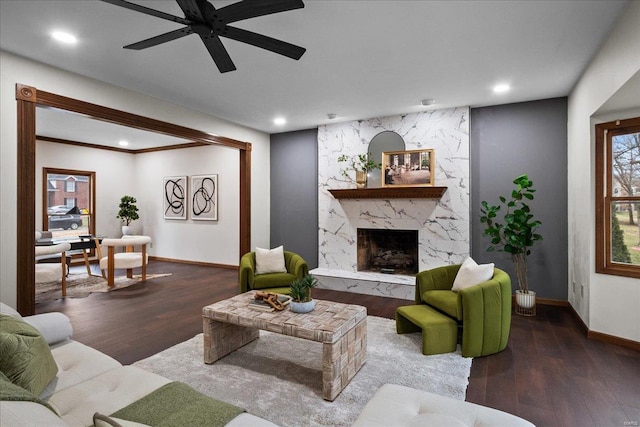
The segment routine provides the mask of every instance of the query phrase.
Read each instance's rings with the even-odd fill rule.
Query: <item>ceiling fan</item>
[[[244,0],[216,9],[212,4],[205,0],[176,0],[186,18],[176,16],[123,0],[101,0],[104,2],[119,6],[145,14],[185,25],[186,26],[124,47],[126,49],[140,50],[151,47],[195,33],[200,37],[216,65],[221,73],[237,70],[219,37],[224,37],[249,44],[297,60],[305,53],[306,49],[289,43],[260,34],[228,25],[234,22],[256,17],[302,8],[304,4],[302,0]]]

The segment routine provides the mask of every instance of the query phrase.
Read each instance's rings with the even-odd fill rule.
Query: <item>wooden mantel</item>
[[[385,187],[381,188],[347,189],[333,189],[327,190],[332,194],[335,199],[380,199],[403,198],[411,199],[426,198],[441,198],[448,187]]]

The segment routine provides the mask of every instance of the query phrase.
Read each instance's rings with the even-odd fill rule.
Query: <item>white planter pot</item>
[[[123,225],[122,228],[122,234],[125,235],[132,235],[131,227],[129,226]]]
[[[289,303],[290,311],[297,313],[307,313],[311,311],[315,308],[315,300],[310,300],[312,301],[304,302],[298,302],[292,301]]]
[[[527,309],[534,308],[535,304],[536,293],[533,291],[528,291],[528,293],[525,293],[519,290],[516,290],[516,302],[518,306]]]

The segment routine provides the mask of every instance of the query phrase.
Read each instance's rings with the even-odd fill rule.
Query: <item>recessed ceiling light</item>
[[[285,119],[281,117],[278,117],[274,119],[273,122],[275,125],[281,126],[285,124],[286,124],[286,119]]]
[[[129,145],[128,141],[122,140],[120,142],[119,140],[119,145],[122,146],[127,146]]]
[[[338,116],[334,113],[330,113],[328,114],[327,115],[328,119],[332,120],[336,118]]]
[[[493,91],[496,93],[504,93],[509,91],[510,90],[510,86],[507,84],[499,84],[495,86],[494,85]]]
[[[423,99],[421,102],[422,105],[425,106],[429,106],[434,104],[435,103],[434,99]]]
[[[57,41],[67,44],[76,44],[78,40],[75,36],[69,33],[61,31],[55,31],[51,33],[51,37]]]

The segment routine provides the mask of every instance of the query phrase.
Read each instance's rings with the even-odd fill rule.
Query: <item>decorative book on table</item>
[[[273,307],[262,300],[251,299],[249,303],[249,307],[253,309],[264,311],[276,311]],[[278,295],[278,301],[285,306],[289,304],[292,298],[286,295]]]

